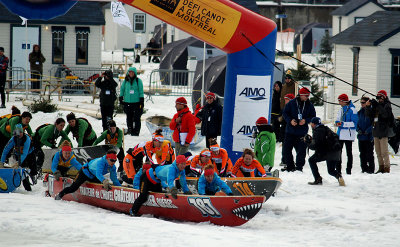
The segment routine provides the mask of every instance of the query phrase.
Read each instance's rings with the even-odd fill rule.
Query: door
[[[39,44],[39,35],[40,31],[39,27],[35,27],[15,26],[12,29],[12,52],[11,57],[13,70],[12,71],[13,84],[15,85],[17,82],[16,80],[24,79],[24,74],[22,71],[23,68],[26,71],[30,70],[30,66],[28,58],[30,53],[32,52],[33,46],[35,44]],[[28,78],[30,78],[30,74],[28,74]]]

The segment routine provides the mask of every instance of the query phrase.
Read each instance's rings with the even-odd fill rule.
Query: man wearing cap
[[[338,112],[337,119],[334,125],[338,127],[337,133],[339,136],[341,146],[345,145],[346,147],[347,159],[348,157],[346,172],[349,176],[351,173],[353,161],[352,148],[352,144],[356,137],[356,128],[358,120],[358,116],[356,108],[346,94],[341,94],[338,98],[339,103],[341,108]],[[337,165],[339,166],[337,168],[340,173],[342,165],[341,167],[342,160],[340,160]]]
[[[283,110],[285,106],[285,101],[284,96],[288,94],[295,94],[296,86],[295,82],[290,74],[286,74],[285,77],[285,81],[283,85],[282,86],[280,104],[281,110]]]
[[[139,216],[139,211],[142,204],[146,202],[150,191],[155,192],[160,192],[162,191],[161,187],[166,188],[173,198],[177,200],[178,189],[174,186],[175,179],[179,178],[179,181],[185,194],[192,194],[189,189],[186,182],[185,170],[186,164],[186,157],[183,155],[179,155],[173,163],[169,165],[157,166],[143,166],[142,170],[142,174],[140,178],[140,195],[135,201],[130,211],[130,216]]]
[[[82,168],[82,166],[76,159],[71,147],[71,145],[66,139],[61,145],[61,150],[56,153],[53,158],[52,162],[51,169],[56,180],[58,181],[60,177],[65,176],[66,176],[68,171],[73,167],[78,171]]]
[[[214,169],[214,166],[210,164],[211,165],[207,165],[204,169],[204,172],[200,177],[198,181],[198,191],[199,195],[214,195],[218,192],[222,190],[226,195],[233,195],[233,194],[229,186],[223,181],[221,179],[217,174]]]
[[[260,117],[256,122],[257,132],[258,132],[257,136],[255,140],[254,150],[256,158],[264,168],[266,171],[270,171],[274,165],[275,148],[276,142],[276,138],[271,125],[268,124],[268,120],[264,117]]]
[[[5,92],[6,74],[9,62],[9,58],[4,55],[4,48],[2,47],[0,47],[0,90],[1,100],[1,104],[0,108],[6,108],[5,105]]]
[[[114,104],[116,99],[116,89],[118,86],[117,82],[115,81],[113,77],[113,73],[111,70],[107,70],[98,78],[97,79],[95,83],[95,86],[101,89],[100,93],[99,94],[100,103],[100,107],[102,119],[102,123],[103,131],[107,130],[108,129],[107,122],[108,120],[113,119],[114,108]]]
[[[34,149],[31,144],[31,140],[29,136],[23,132],[23,128],[21,124],[17,124],[13,130],[13,135],[9,141],[2,151],[1,159],[0,164],[0,168],[4,168],[4,164],[7,158],[11,157],[11,151],[14,150],[14,159],[19,163],[10,164],[12,168],[16,168],[19,166],[27,168],[30,168],[30,176],[35,176],[37,173],[36,161],[34,153],[33,154]],[[28,176],[22,181],[24,187],[27,191],[31,191],[30,183]]]
[[[187,106],[187,100],[183,97],[176,98],[175,107],[177,111],[170,123],[170,129],[173,130],[173,139],[175,143],[175,149],[176,155],[180,155],[184,154],[188,152],[189,146],[193,139],[196,133],[196,130],[194,117]]]
[[[341,152],[339,141],[334,137],[334,133],[328,127],[323,125],[319,117],[312,117],[310,124],[312,128],[312,139],[310,136],[306,136],[304,140],[308,145],[311,150],[315,150],[315,153],[308,159],[309,163],[312,173],[314,177],[314,182],[310,182],[307,184],[314,185],[322,185],[322,178],[319,173],[318,169],[317,162],[326,161],[328,173],[333,176],[338,180],[340,186],[345,186],[345,183],[341,175],[340,170],[337,170],[336,163],[340,160]]]
[[[115,164],[117,160],[117,155],[115,150],[110,150],[103,157],[97,158],[83,165],[74,181],[71,186],[67,187],[60,192],[56,195],[55,200],[61,200],[64,195],[75,192],[84,182],[88,181],[96,183],[102,183],[104,189],[109,190],[113,189],[108,179],[104,177],[105,174],[110,173],[110,178],[115,186],[121,186],[121,185],[117,178],[117,174]]]
[[[215,93],[209,92],[206,96],[206,100],[207,102],[203,108],[195,116],[200,119],[202,123],[201,126],[201,134],[206,137],[206,147],[209,148],[210,146],[209,142],[211,138],[216,138],[221,135],[222,115],[222,106],[218,103]]]
[[[375,151],[377,155],[379,166],[377,173],[390,173],[390,162],[388,148],[388,137],[393,137],[394,135],[393,129],[394,123],[394,117],[393,115],[390,101],[388,99],[386,90],[379,90],[376,96],[377,100],[373,99],[366,102],[366,113],[373,121],[373,128],[372,132],[374,139]]]
[[[304,87],[299,90],[299,94],[295,99],[290,101],[285,107],[283,111],[283,116],[286,122],[286,132],[284,141],[283,146],[283,152],[285,159],[286,167],[281,170],[291,172],[297,170],[301,172],[305,163],[306,149],[307,148],[306,144],[302,141],[302,137],[306,135],[308,131],[308,123],[310,123],[311,119],[316,116],[315,108],[309,99],[310,91]],[[296,167],[293,159],[292,150],[294,147],[297,153],[296,160]]]
[[[280,116],[279,119],[280,123],[281,121],[280,136],[282,144],[282,146],[284,145],[284,141],[286,134],[286,125],[287,125],[285,120],[284,120],[283,116]],[[295,96],[294,94],[286,94],[284,97],[285,102],[285,106],[292,100],[296,97]],[[283,149],[282,147],[281,154],[281,166],[286,166],[286,161],[285,163]]]

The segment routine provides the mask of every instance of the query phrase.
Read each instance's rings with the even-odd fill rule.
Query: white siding
[[[0,47],[2,47],[5,49],[4,54],[6,56],[10,58],[10,37],[10,24],[6,23],[0,23]]]
[[[339,33],[339,28],[340,16],[332,16],[332,36],[333,36]]]
[[[400,49],[400,32],[387,40],[381,43],[377,48],[379,49],[378,58],[378,71],[377,86],[377,90],[383,89],[387,91],[389,97],[391,96],[391,76],[392,70],[391,66],[392,60],[392,56],[390,52],[389,53],[389,48],[396,49]],[[400,116],[400,108],[392,105],[393,112],[395,116]],[[389,98],[394,104],[400,105],[400,98]]]

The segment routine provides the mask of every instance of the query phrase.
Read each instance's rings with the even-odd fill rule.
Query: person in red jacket
[[[173,139],[175,143],[175,152],[177,156],[182,155],[188,152],[189,146],[195,136],[196,130],[194,117],[187,106],[187,100],[183,97],[179,97],[176,101],[175,107],[177,111],[170,123],[170,129],[174,131],[173,134]]]

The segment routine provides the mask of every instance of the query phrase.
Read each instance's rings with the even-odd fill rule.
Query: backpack
[[[339,141],[339,136],[328,127],[326,126],[324,126],[326,130],[326,144],[329,149],[333,151],[338,151],[342,148]]]

